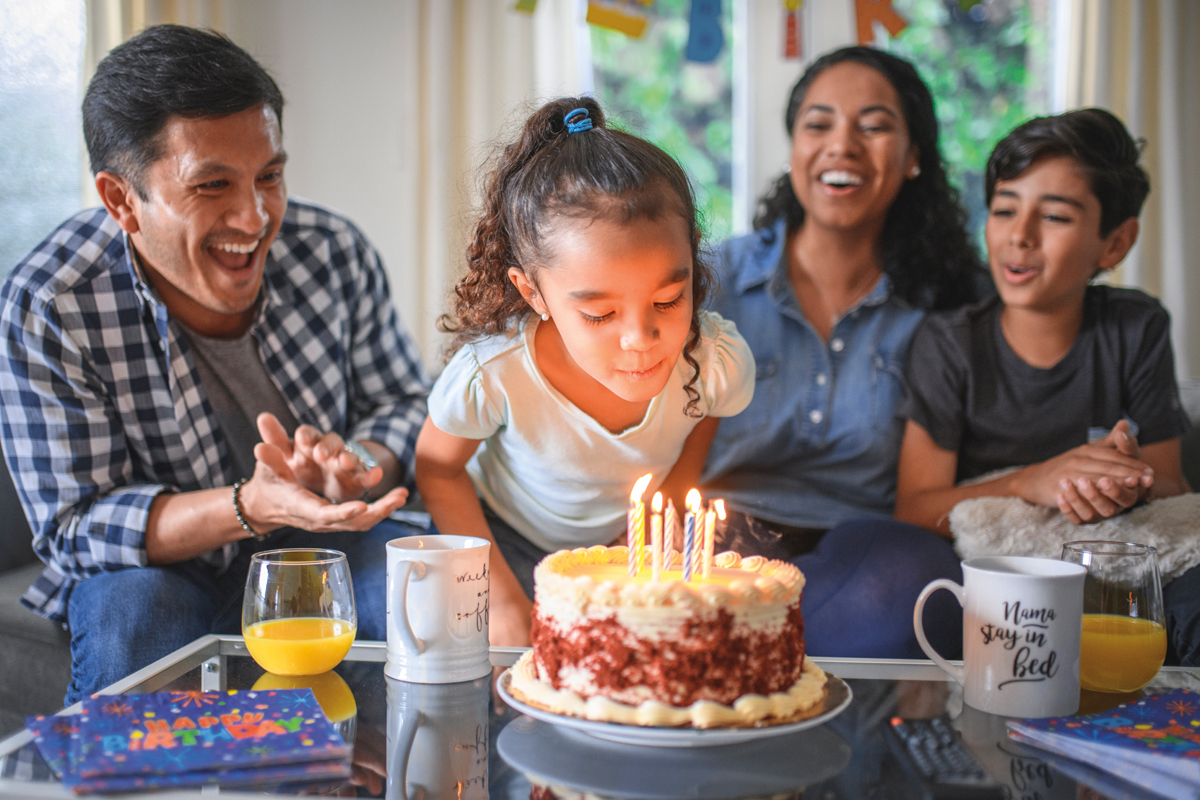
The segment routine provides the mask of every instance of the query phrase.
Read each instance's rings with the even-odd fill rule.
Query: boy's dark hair
[[[681,167],[663,149],[628,133],[605,126],[605,114],[592,97],[558,98],[542,106],[526,121],[518,138],[497,155],[483,183],[483,210],[467,249],[467,273],[456,286],[451,312],[440,317],[441,329],[455,333],[448,355],[472,340],[504,332],[532,311],[507,275],[510,268],[520,269],[536,286],[536,272],[552,261],[545,238],[559,218],[600,219],[621,223],[637,220],[658,220],[675,214],[684,222],[692,253],[693,315],[682,357],[696,372],[685,388],[689,397],[686,413],[696,414],[698,365],[693,354],[700,341],[699,311],[705,304],[712,273],[699,247],[700,233],[691,185]],[[576,108],[586,109],[593,128],[570,134],[563,117]]]
[[[1035,118],[1017,127],[998,143],[989,158],[986,170],[986,200],[990,207],[997,181],[1016,179],[1038,160],[1052,156],[1069,156],[1078,162],[1088,176],[1092,192],[1101,204],[1100,236],[1105,236],[1127,219],[1138,216],[1150,188],[1149,178],[1139,164],[1140,148],[1120,120],[1108,111],[1097,108],[1089,108],[1052,116]]]
[[[976,299],[976,285],[983,276],[980,260],[966,232],[967,214],[959,203],[957,191],[949,184],[938,147],[938,124],[932,95],[910,62],[888,53],[867,47],[847,47],[827,53],[813,62],[792,89],[784,119],[789,140],[793,134],[796,117],[813,82],[826,70],[845,61],[865,65],[884,75],[897,93],[910,138],[919,151],[920,176],[905,180],[887,215],[879,242],[885,271],[896,295],[921,308],[948,309]],[[784,172],[760,200],[754,220],[755,229],[768,228],[780,219],[784,219],[790,232],[802,226],[806,212],[794,193],[789,172]]]
[[[270,105],[282,127],[283,96],[274,80],[254,58],[220,33],[176,25],[160,25],[146,29],[112,50],[99,64],[87,90],[82,106],[84,134],[93,174],[106,170],[127,179],[144,198],[143,172],[162,155],[162,132],[170,116],[194,118],[227,116],[262,104]]]

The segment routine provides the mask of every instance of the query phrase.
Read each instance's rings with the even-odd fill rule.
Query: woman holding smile
[[[886,53],[856,46],[827,54],[812,64],[792,91],[785,120],[793,144],[789,166],[760,204],[753,234],[724,242],[713,256],[721,283],[712,307],[735,324],[755,355],[757,379],[753,400],[744,413],[721,421],[705,470],[705,493],[725,498],[733,513],[719,546],[794,561],[808,577],[803,602],[808,649],[820,656],[922,657],[913,634],[911,610],[921,587],[936,577],[960,577],[958,562],[948,542],[927,531],[892,520],[898,456],[903,427],[893,415],[903,387],[903,366],[911,337],[927,309],[953,308],[974,298],[983,275],[964,229],[965,216],[942,168],[932,96],[910,64]],[[955,648],[957,606],[952,601],[928,611],[927,629],[948,631],[943,650]]]

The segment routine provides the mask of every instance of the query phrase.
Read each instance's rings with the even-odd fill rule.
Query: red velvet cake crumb
[[[531,634],[535,661],[557,690],[564,688],[559,675],[563,666],[575,666],[592,674],[599,695],[613,697],[620,692],[637,687],[647,687],[660,702],[682,707],[703,699],[729,704],[748,692],[763,695],[789,690],[801,676],[804,658],[803,621],[798,600],[789,608],[784,626],[776,633],[752,632],[735,636],[732,615],[723,608],[683,624],[676,635],[656,642],[634,636],[613,617],[583,622],[564,634],[543,620],[535,606]]]

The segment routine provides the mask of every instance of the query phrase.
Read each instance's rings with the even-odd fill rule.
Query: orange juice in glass
[[[1088,570],[1085,586],[1080,662],[1080,686],[1086,690],[1115,693],[1136,691],[1150,682],[1163,664],[1167,647],[1163,601],[1155,549],[1142,544],[1104,541],[1078,541],[1064,544],[1062,559],[1084,565]]]
[[[312,675],[327,672],[343,659],[353,643],[356,629],[356,614],[349,568],[343,553],[315,548],[267,551],[253,555],[244,596],[242,629],[247,649],[256,662],[270,673],[281,675]]]

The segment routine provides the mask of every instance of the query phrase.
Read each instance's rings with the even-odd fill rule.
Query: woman
[[[722,421],[705,467],[705,492],[725,497],[732,513],[721,542],[726,548],[793,560],[808,577],[803,603],[809,652],[822,656],[923,657],[913,635],[912,608],[919,590],[934,577],[962,578],[957,559],[944,538],[892,520],[898,455],[903,428],[893,412],[903,390],[903,367],[910,340],[925,311],[956,306],[974,298],[983,274],[964,229],[966,216],[948,183],[937,146],[937,125],[931,94],[909,63],[881,51],[853,46],[815,60],[792,91],[785,119],[792,146],[789,167],[761,202],[753,234],[724,242],[713,255],[722,282],[713,309],[735,322],[756,356],[757,383],[752,403],[742,414]],[[959,609],[943,595],[928,612],[926,631],[945,630],[942,651],[957,649]]]

